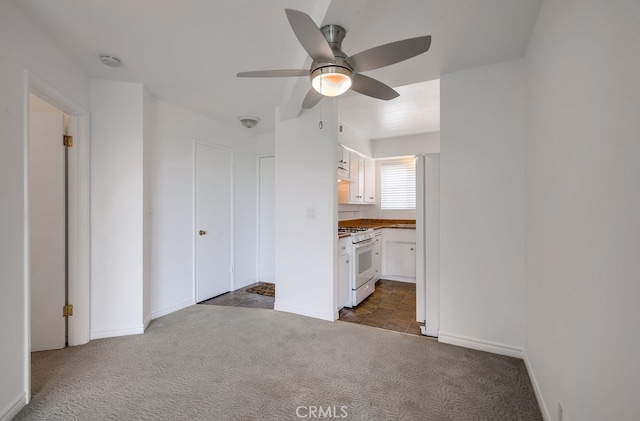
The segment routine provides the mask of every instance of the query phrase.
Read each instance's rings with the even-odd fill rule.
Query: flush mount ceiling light
[[[259,117],[251,116],[241,116],[238,118],[240,122],[244,127],[249,129],[253,128],[257,125],[260,120],[260,118]]]
[[[342,95],[351,88],[353,73],[351,70],[344,67],[334,66],[328,66],[315,69],[311,74],[312,87],[319,93],[324,96],[331,97]]]
[[[108,66],[115,67],[119,67],[121,63],[121,60],[117,57],[113,55],[107,54],[101,54],[100,57],[100,61],[104,64]]]

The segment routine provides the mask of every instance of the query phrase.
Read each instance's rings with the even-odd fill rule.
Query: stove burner
[[[338,232],[341,233],[355,233],[369,230],[369,228],[359,227],[338,227]]]

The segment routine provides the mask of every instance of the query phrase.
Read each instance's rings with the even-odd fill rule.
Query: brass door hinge
[[[73,316],[73,305],[69,304],[63,306],[63,317]]]
[[[63,135],[63,145],[67,147],[72,147],[73,145],[73,137],[70,135]]]

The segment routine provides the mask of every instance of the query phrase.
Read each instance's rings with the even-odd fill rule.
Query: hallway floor
[[[343,308],[339,313],[339,320],[341,321],[359,324],[421,336],[420,325],[415,320],[416,293],[415,284],[381,279],[377,282],[375,291],[366,299],[355,308]],[[205,301],[199,304],[254,308],[273,309],[275,299],[272,297],[246,292],[247,289],[258,285],[257,283],[235,291],[229,292]]]
[[[416,284],[381,279],[376,284],[375,291],[355,308],[343,308],[339,314],[339,320],[354,323],[417,335],[421,335],[419,323],[415,321],[416,305]]]
[[[260,284],[256,283],[235,291],[229,292],[202,302],[200,304],[214,305],[240,307],[272,309],[274,308],[274,304],[275,298],[258,294],[245,292],[247,289],[258,285]]]

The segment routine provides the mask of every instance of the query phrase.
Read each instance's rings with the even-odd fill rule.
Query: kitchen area
[[[417,178],[424,177],[425,166],[418,165],[425,157],[407,156],[378,160],[366,156],[340,143],[337,150],[338,210],[338,252],[337,259],[338,273],[336,302],[339,312],[339,320],[417,335],[424,334],[424,300],[416,295],[417,291],[424,296],[424,270],[425,256],[424,236],[417,236],[417,224],[424,232],[425,210],[424,201],[425,181],[417,182]],[[438,160],[437,154],[429,154],[432,160]],[[397,183],[400,187],[399,193],[392,189]],[[363,214],[374,214],[374,217],[362,217]],[[407,192],[406,182],[412,190]],[[417,197],[423,202],[417,204]],[[417,279],[422,283],[418,288]]]
[[[420,326],[416,320],[416,293],[415,276],[416,272],[415,237],[415,220],[356,219],[340,221],[338,229],[338,285],[339,320],[408,333],[420,335]]]

